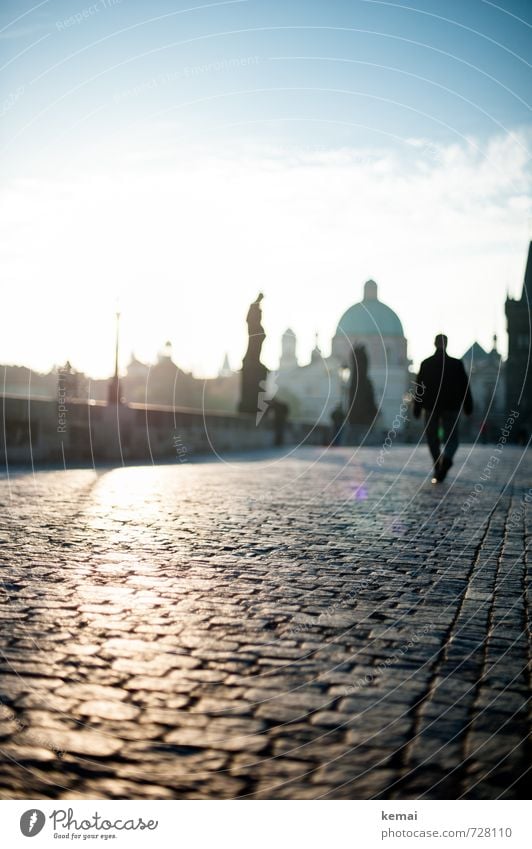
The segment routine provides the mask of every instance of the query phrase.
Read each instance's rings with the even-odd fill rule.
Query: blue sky
[[[443,322],[458,355],[476,338],[487,347],[495,330],[504,349],[503,305],[506,289],[518,295],[531,228],[530,193],[532,6],[529,2],[463,0],[311,2],[137,2],[130,0],[4,2],[0,16],[2,181],[7,202],[1,215],[4,294],[9,314],[25,314],[27,334],[8,326],[0,342],[0,362],[25,362],[40,370],[67,359],[96,375],[109,372],[113,308],[118,298],[124,317],[124,363],[131,348],[147,359],[170,337],[177,361],[201,374],[213,374],[226,349],[237,367],[245,346],[245,307],[260,287],[265,291],[266,361],[275,367],[282,329],[293,325],[304,362],[318,331],[325,354],[341,312],[360,297],[365,277],[376,277],[382,298],[401,315],[413,360],[418,363]]]

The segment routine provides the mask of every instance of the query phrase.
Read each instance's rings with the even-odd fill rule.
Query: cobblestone
[[[444,486],[430,486],[428,451],[396,445],[381,468],[377,465],[378,449],[309,449],[252,456],[230,463],[204,462],[166,466],[90,470],[19,472],[1,476],[0,655],[1,798],[281,798],[520,798],[530,785],[530,592],[527,545],[532,537],[532,507],[521,499],[532,484],[532,458],[509,446],[473,504],[466,504],[490,457],[491,448],[462,446],[456,465]]]

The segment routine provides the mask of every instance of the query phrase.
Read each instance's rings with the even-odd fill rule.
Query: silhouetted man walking
[[[465,369],[461,360],[451,357],[446,352],[448,338],[440,333],[435,339],[435,354],[422,362],[417,381],[422,390],[416,394],[414,405],[414,417],[419,418],[423,407],[425,411],[425,431],[428,444],[434,463],[434,472],[433,483],[442,482],[453,464],[453,459],[459,444],[459,419],[462,408],[468,417],[473,412],[473,402]]]

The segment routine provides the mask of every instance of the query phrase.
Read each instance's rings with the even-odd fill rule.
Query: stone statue
[[[243,360],[241,376],[241,397],[238,410],[242,412],[256,414],[258,409],[258,399],[260,391],[265,389],[268,370],[260,361],[262,346],[265,339],[265,333],[262,324],[262,317],[261,302],[264,296],[260,292],[257,299],[250,305],[246,319],[248,328],[248,347]]]
[[[377,408],[375,403],[373,386],[368,375],[368,357],[364,346],[354,347],[352,360],[350,390],[349,388],[349,401],[348,420],[351,425],[372,425],[377,415]]]
[[[262,324],[262,317],[261,302],[264,296],[260,292],[257,299],[250,305],[246,319],[248,328],[248,348],[244,360],[248,360],[252,362],[260,362],[260,356],[262,347],[265,337],[265,333]]]

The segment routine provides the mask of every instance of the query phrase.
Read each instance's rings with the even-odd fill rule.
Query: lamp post
[[[115,351],[115,366],[114,375],[109,382],[108,393],[108,404],[119,404],[123,402],[121,395],[121,390],[118,367],[119,349],[119,334],[120,312],[116,311],[116,328]]]

